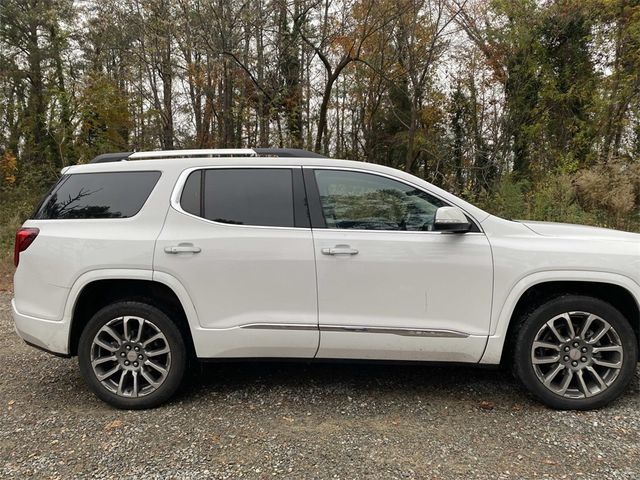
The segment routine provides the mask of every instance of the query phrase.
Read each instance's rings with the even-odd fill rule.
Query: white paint
[[[84,286],[99,279],[140,279],[160,282],[172,289],[184,307],[198,357],[315,357],[332,358],[426,360],[498,363],[517,299],[530,287],[543,282],[566,280],[610,283],[626,289],[640,304],[640,235],[572,225],[507,221],[496,217],[414,176],[384,166],[340,160],[246,157],[244,150],[225,154],[244,156],[159,159],[71,166],[64,173],[155,170],[163,174],[142,210],[131,219],[79,220],[28,220],[24,226],[40,228],[40,235],[22,255],[15,277],[14,319],[20,335],[30,342],[59,353],[68,353],[68,337],[75,304]],[[182,183],[192,168],[217,166],[339,168],[384,175],[420,188],[463,210],[482,229],[482,233],[454,234],[259,227],[223,225],[180,212],[178,200]],[[469,335],[455,338],[398,335],[374,329],[454,330]],[[163,248],[186,242],[201,248],[199,254],[166,254]],[[359,253],[352,255],[323,255],[321,250],[346,245]],[[330,330],[339,325],[371,328],[362,332]],[[271,324],[279,328],[246,328],[242,326]],[[330,328],[321,333],[309,325]],[[135,154],[139,159],[153,154]]]

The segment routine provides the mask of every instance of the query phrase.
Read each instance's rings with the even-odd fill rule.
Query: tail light
[[[20,253],[26,250],[31,244],[35,239],[39,233],[39,228],[20,228],[16,233],[14,255],[14,263],[17,268],[19,263]]]

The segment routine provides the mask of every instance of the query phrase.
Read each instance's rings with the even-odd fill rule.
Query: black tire
[[[145,409],[155,407],[165,402],[174,394],[181,384],[187,362],[187,353],[184,340],[176,324],[161,310],[151,305],[136,301],[121,301],[109,305],[101,309],[89,320],[80,337],[78,348],[78,359],[80,371],[85,381],[98,398],[119,409]],[[170,353],[169,365],[166,375],[158,387],[145,395],[136,397],[122,395],[112,391],[99,380],[91,362],[92,348],[95,337],[102,328],[113,320],[125,316],[138,317],[149,321],[163,334]]]
[[[515,375],[531,393],[549,407],[562,410],[590,410],[602,407],[619,397],[623,393],[634,376],[638,359],[638,340],[628,320],[611,304],[596,298],[578,295],[565,295],[550,300],[527,314],[523,317],[517,335],[513,352],[513,367]],[[592,390],[596,392],[593,396],[579,398],[569,398],[547,388],[537,374],[532,357],[533,342],[538,334],[549,320],[566,312],[589,312],[608,322],[617,335],[623,354],[615,353],[622,362],[617,375],[612,377],[611,384],[599,392],[598,386]],[[559,355],[563,362],[566,354],[574,351],[566,352],[562,346]],[[572,358],[560,371],[569,370]],[[564,372],[562,376],[572,376],[578,372]],[[554,356],[553,350],[541,351]],[[582,386],[576,385],[578,393]],[[576,363],[580,363],[582,359],[576,359]],[[583,371],[583,375],[592,375]],[[578,382],[578,378],[569,381]],[[557,362],[550,370],[561,362]]]

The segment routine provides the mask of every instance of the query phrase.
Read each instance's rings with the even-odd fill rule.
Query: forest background
[[[104,152],[183,148],[292,147],[312,150],[334,157],[378,163],[408,171],[469,200],[492,213],[507,217],[569,222],[640,231],[640,1],[622,0],[125,0],[1,0],[0,5],[0,282],[11,275],[13,234],[64,166],[85,162]]]

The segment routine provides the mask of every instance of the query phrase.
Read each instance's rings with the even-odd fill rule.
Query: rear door
[[[166,272],[178,279],[186,289],[197,311],[199,326],[193,335],[199,357],[314,357],[319,341],[314,253],[300,167],[213,167],[187,170],[179,179],[163,229],[157,241],[154,259],[154,271]]]

